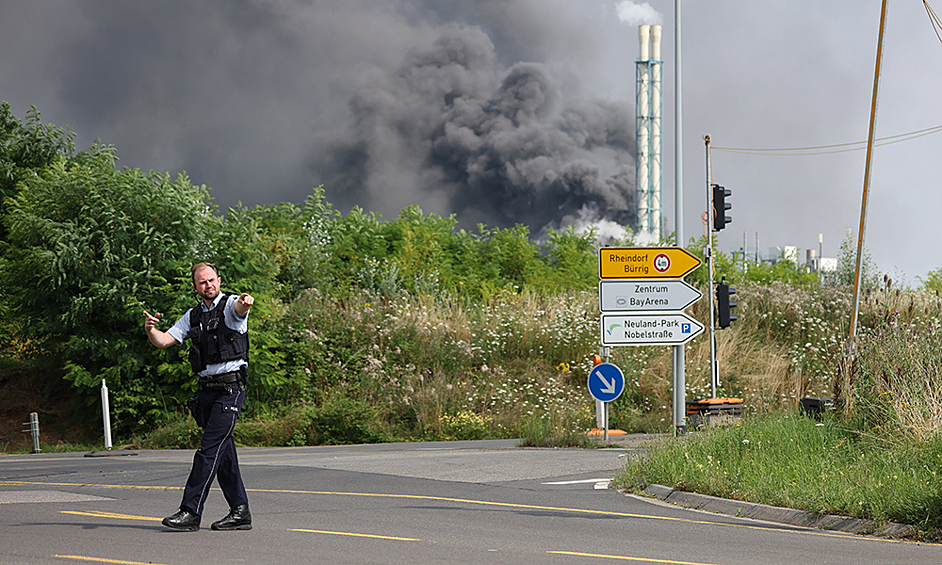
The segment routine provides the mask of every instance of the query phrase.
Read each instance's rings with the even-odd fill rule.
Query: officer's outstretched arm
[[[254,303],[254,298],[250,295],[246,293],[242,293],[233,306],[236,313],[240,318],[244,318]]]
[[[156,325],[159,320],[160,313],[155,316],[150,315],[148,312],[144,311],[145,319],[144,328],[150,342],[157,347],[162,349],[178,343],[169,333],[157,329]]]

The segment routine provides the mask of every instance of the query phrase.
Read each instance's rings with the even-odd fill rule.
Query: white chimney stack
[[[661,237],[661,108],[662,104],[661,89],[661,26],[644,24],[638,27],[639,47],[639,60],[637,66],[636,134],[637,138],[636,185],[637,233],[644,233],[657,237]]]
[[[640,48],[639,51],[640,55],[638,60],[644,62],[649,60],[650,38],[651,29],[650,25],[645,24],[638,27]]]

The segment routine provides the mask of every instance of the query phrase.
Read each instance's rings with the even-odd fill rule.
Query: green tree
[[[599,277],[597,229],[593,227],[580,233],[574,226],[569,226],[561,231],[549,230],[549,239],[546,245],[547,256],[546,260],[552,274],[548,281],[552,288],[564,288],[568,287],[580,290],[591,288],[598,284]]]
[[[333,209],[324,200],[324,189],[318,186],[301,207],[291,203],[283,203],[245,208],[241,204],[227,212],[219,238],[229,238],[226,247],[240,250],[230,258],[225,250],[208,251],[221,263],[229,261],[230,275],[250,278],[255,292],[261,291],[270,292],[281,300],[292,300],[299,292],[314,285],[319,279],[325,258],[325,247],[329,239],[329,227]]]
[[[384,232],[391,255],[396,264],[396,269],[405,290],[419,294],[436,295],[441,288],[443,279],[453,279],[453,258],[449,250],[452,246],[456,221],[454,216],[443,218],[435,214],[424,215],[420,207],[411,205],[403,209],[397,219],[385,226]]]
[[[856,269],[857,244],[852,230],[848,229],[842,242],[840,248],[835,279],[836,284],[853,286]],[[862,289],[870,288],[874,289],[880,286],[880,275],[876,266],[872,260],[868,251],[865,247],[862,252],[861,263],[860,284]]]
[[[378,213],[367,213],[359,207],[355,207],[345,216],[337,216],[332,219],[329,230],[329,242],[325,248],[327,259],[326,269],[329,274],[326,286],[342,293],[358,285],[362,278],[362,274],[370,265],[370,260],[383,262],[389,254],[389,246],[383,232],[383,227]]]
[[[819,280],[816,274],[809,272],[791,260],[785,258],[784,254],[774,263],[745,264],[741,271],[742,279],[762,284],[770,284],[776,281],[798,286],[814,286],[818,284]]]
[[[0,101],[0,216],[4,212],[6,199],[16,194],[18,185],[24,178],[49,165],[61,157],[70,157],[74,152],[74,133],[70,130],[60,128],[50,124],[43,124],[40,120],[40,114],[36,108],[31,106],[23,123],[12,114],[9,102]],[[5,239],[5,229],[0,225],[0,239]]]
[[[67,369],[66,378],[93,405],[102,379],[106,379],[115,397],[116,430],[119,434],[154,422],[170,396],[180,395],[190,384],[186,372],[167,368],[180,365],[181,353],[157,351],[142,337],[143,308],[151,312],[175,312],[179,304],[190,300],[188,269],[218,228],[219,220],[211,214],[206,187],[194,187],[183,174],[173,180],[165,173],[144,173],[137,169],[116,170],[114,148],[98,145],[69,159],[59,158],[42,170],[33,172],[21,181],[23,189],[7,201],[8,209],[2,220],[9,236],[0,264],[0,281],[26,334],[45,340],[49,353]]]
[[[15,195],[22,180],[49,165],[61,157],[71,156],[74,151],[73,136],[72,131],[41,123],[39,113],[34,106],[27,112],[26,119],[22,122],[13,115],[8,102],[0,100],[0,218],[5,214],[7,199]],[[18,350],[23,348],[23,343],[29,343],[28,339],[23,339],[20,321],[16,319],[9,307],[10,301],[3,288],[0,288],[0,349],[15,351],[14,356],[19,356]],[[6,241],[7,232],[5,227],[0,221],[0,242]]]
[[[479,224],[475,233],[461,230],[455,235],[450,250],[454,280],[449,286],[469,298],[487,300],[502,288],[513,286],[519,289],[533,280],[534,271],[541,268],[539,249],[529,238],[529,231],[527,227],[519,224],[511,228],[502,229]]]
[[[940,292],[942,292],[942,267],[928,272],[926,278],[917,277],[921,283],[921,287],[925,290]]]

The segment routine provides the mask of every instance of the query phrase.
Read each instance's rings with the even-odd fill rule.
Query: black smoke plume
[[[480,28],[447,24],[432,43],[411,50],[401,65],[372,76],[359,87],[349,102],[351,118],[345,127],[320,137],[321,150],[312,170],[322,174],[331,200],[345,206],[386,200],[384,193],[411,195],[419,205],[430,202],[430,209],[456,214],[461,225],[472,226],[479,222],[504,227],[522,223],[535,232],[547,227],[558,228],[580,220],[605,219],[625,225],[634,225],[634,128],[628,105],[597,100],[564,98],[558,85],[543,63],[522,62],[506,67],[498,63],[493,43]]]
[[[634,121],[630,105],[580,96],[594,89],[581,84],[609,71],[600,55],[610,46],[598,34],[598,21],[616,21],[614,6],[609,0],[573,3],[563,0],[226,0],[210,2],[186,0],[61,0],[54,3],[19,2],[8,5],[0,22],[0,98],[9,100],[18,116],[35,103],[45,121],[73,127],[79,149],[97,138],[116,147],[123,166],[187,173],[194,183],[208,185],[219,207],[303,201],[313,186],[324,183],[329,200],[344,213],[355,205],[389,219],[410,203],[441,215],[456,214],[461,227],[529,225],[532,233],[578,221],[610,220],[626,226],[634,222]],[[611,72],[632,72],[629,65]]]

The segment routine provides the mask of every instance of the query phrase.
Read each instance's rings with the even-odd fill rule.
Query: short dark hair
[[[199,262],[191,267],[191,280],[195,282],[195,274],[200,271],[204,269],[208,268],[212,269],[218,278],[218,272],[215,266],[208,262]]]

